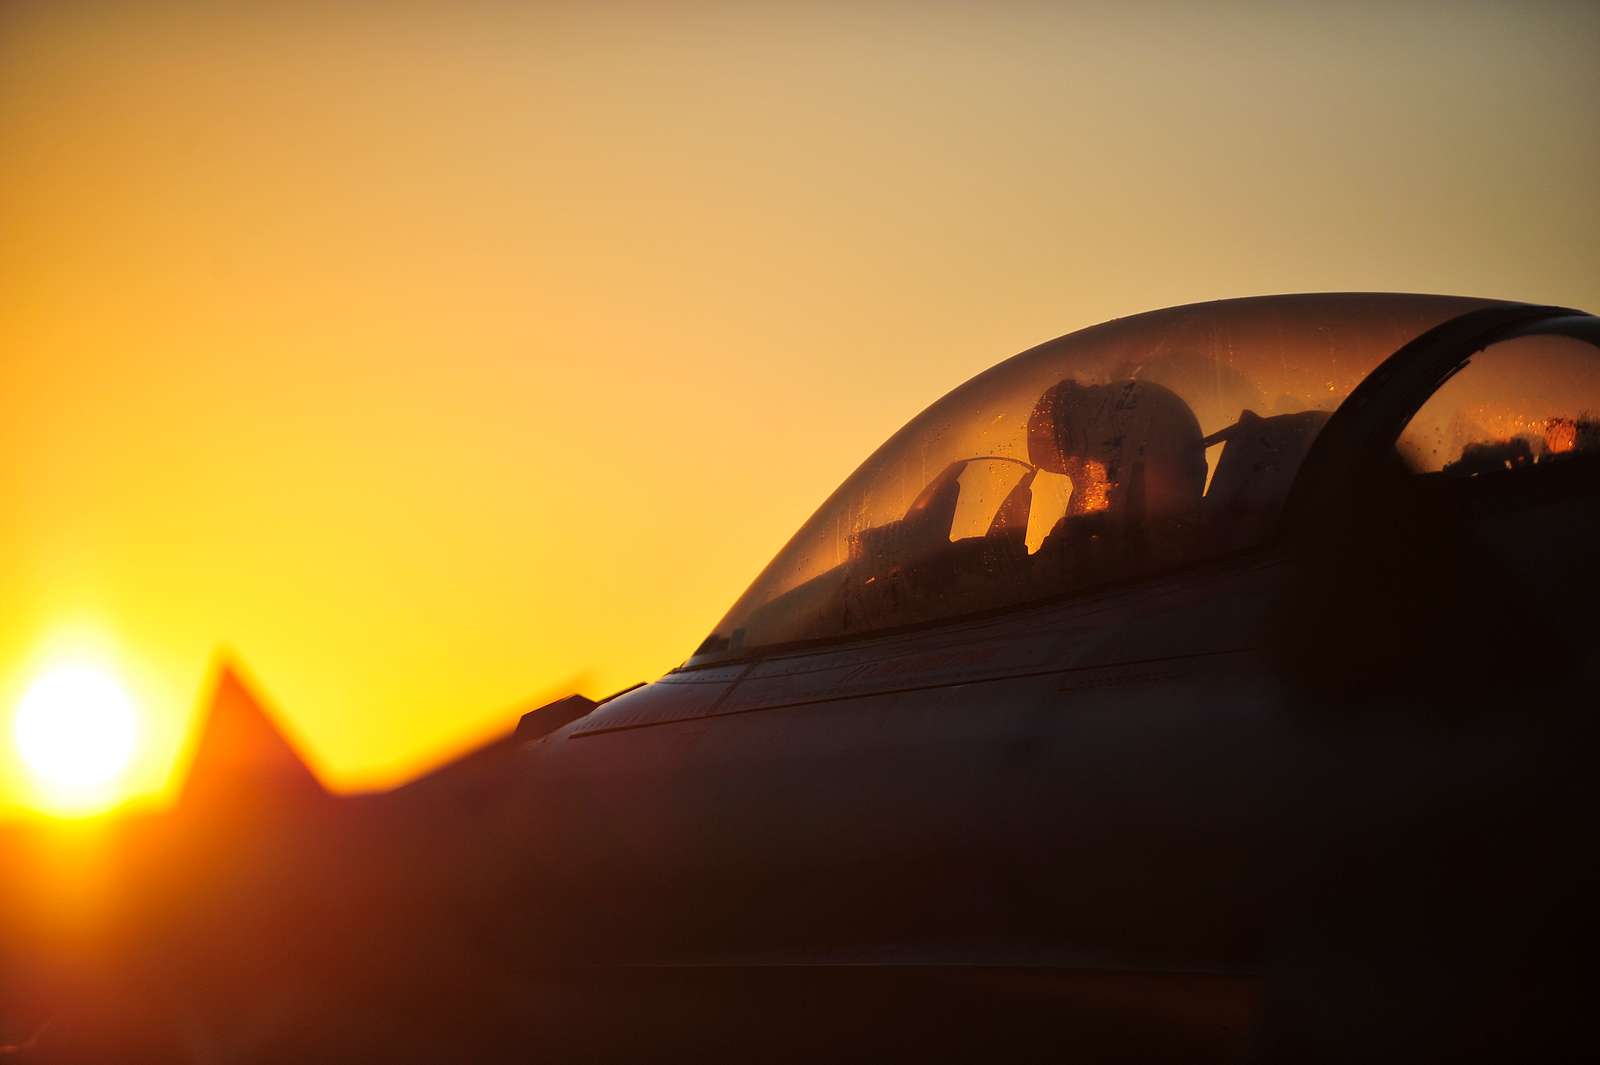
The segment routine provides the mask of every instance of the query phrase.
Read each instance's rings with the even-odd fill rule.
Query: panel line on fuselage
[[[738,684],[737,680],[717,697],[712,707],[698,715],[650,721],[620,723],[610,727],[590,728],[573,734],[571,738],[578,739],[718,717],[728,717],[864,698],[896,695],[937,689],[1033,678],[1042,676],[1102,673],[1135,667],[1178,662],[1194,662],[1253,653],[1254,648],[1236,648],[1153,658],[998,674],[955,681],[944,681],[865,691],[851,691],[718,711],[727,703]],[[1154,680],[1178,679],[1185,674],[1180,670],[1115,675],[1078,685],[1068,684],[1056,690],[1062,692]],[[746,673],[759,664],[753,662]]]

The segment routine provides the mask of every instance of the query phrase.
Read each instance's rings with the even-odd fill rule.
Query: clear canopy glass
[[[1590,342],[1563,335],[1532,335],[1499,342],[1476,353],[1423,404],[1401,434],[1396,446],[1403,461],[1415,473],[1471,478],[1600,455],[1600,349]]]
[[[761,650],[890,630],[1059,596],[1250,548],[1267,539],[1302,458],[1329,414],[1381,360],[1429,328],[1486,302],[1438,295],[1325,294],[1262,297],[1170,308],[1108,322],[1051,341],[1002,362],[943,397],[890,438],[822,505],[737,601],[687,664],[694,666],[742,657]]]

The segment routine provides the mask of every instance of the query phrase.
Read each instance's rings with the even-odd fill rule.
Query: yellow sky
[[[513,723],[518,706],[575,680],[595,695],[650,677],[682,660],[789,534],[870,449],[931,400],[990,363],[1046,338],[1110,317],[1174,303],[1264,292],[1355,288],[1447,291],[1600,307],[1600,9],[1588,4],[568,4],[10,4],[0,19],[0,720],[49,661],[86,654],[123,674],[148,724],[130,787],[145,794],[164,786],[216,647],[237,651],[325,775],[339,787],[381,786]],[[33,801],[14,752],[0,743],[0,815]]]

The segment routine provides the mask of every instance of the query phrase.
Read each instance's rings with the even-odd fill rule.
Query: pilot
[[[1111,373],[1111,380],[1135,379],[1160,385],[1182,396],[1204,428],[1230,424],[1242,409],[1261,411],[1270,409],[1267,398],[1248,376],[1226,360],[1190,351],[1179,350],[1137,360],[1126,360]],[[1290,409],[1300,410],[1303,404]]]
[[[1064,520],[1104,511],[1108,526],[1124,527],[1191,514],[1198,506],[1204,490],[1206,471],[1203,437],[1197,419],[1185,401],[1168,388],[1147,380],[1127,379],[1103,385],[1088,385],[1065,379],[1045,391],[1027,421],[1030,460],[1043,470],[1066,475],[1074,485]]]

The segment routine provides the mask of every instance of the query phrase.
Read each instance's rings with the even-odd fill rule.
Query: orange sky
[[[595,695],[650,677],[681,661],[797,525],[875,444],[942,392],[1017,349],[1104,318],[1175,303],[1265,292],[1354,288],[1447,291],[1600,307],[1600,10],[1591,5],[823,4],[75,4],[10,2],[0,19],[0,720],[49,661],[87,653],[123,675],[147,724],[129,788],[150,795],[168,782],[216,647],[233,647],[335,786],[381,786],[513,723],[517,707],[574,681]],[[0,815],[34,802],[6,732],[0,745]]]

